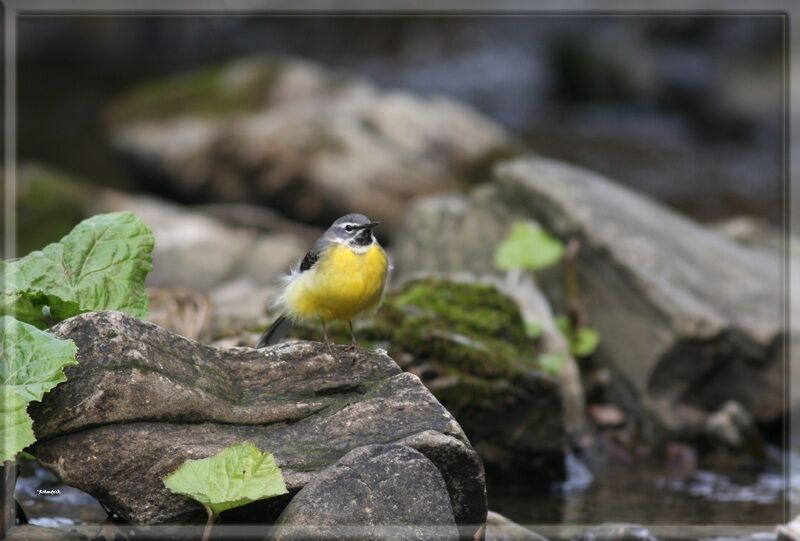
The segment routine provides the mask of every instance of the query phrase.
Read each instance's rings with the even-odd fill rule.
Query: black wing
[[[279,316],[269,328],[262,333],[256,346],[256,349],[267,347],[276,343],[292,329],[292,321],[285,316]]]
[[[306,254],[301,263],[299,269],[301,273],[312,268],[314,264],[318,261],[320,253],[313,249]]]

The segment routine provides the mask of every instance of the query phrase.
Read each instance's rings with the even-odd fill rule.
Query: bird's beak
[[[358,229],[362,229],[360,230],[366,229],[370,230],[377,226],[381,222],[371,222],[366,224],[358,226]]]

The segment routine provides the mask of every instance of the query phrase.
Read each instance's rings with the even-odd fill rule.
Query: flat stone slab
[[[67,380],[30,407],[37,439],[33,452],[44,465],[52,469],[65,483],[87,491],[124,518],[139,525],[199,521],[205,516],[199,504],[169,492],[160,480],[186,460],[207,457],[236,442],[249,441],[276,456],[291,494],[296,493],[318,473],[353,449],[367,445],[400,441],[420,449],[443,473],[458,524],[481,524],[486,516],[485,486],[480,462],[458,424],[413,374],[403,373],[388,355],[360,350],[350,354],[341,346],[332,357],[322,343],[291,342],[260,350],[248,348],[219,349],[201,344],[121,313],[99,312],[81,315],[56,325],[52,332],[77,343],[79,365],[67,368]],[[264,505],[263,517],[276,516],[291,497],[251,505]]]

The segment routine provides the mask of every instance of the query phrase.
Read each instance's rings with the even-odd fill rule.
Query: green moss
[[[357,326],[356,332],[360,345],[367,347],[384,347],[397,362],[412,372],[422,366],[436,374],[430,378],[436,382],[431,391],[452,411],[496,399],[498,381],[510,379],[530,369],[539,369],[537,341],[527,335],[524,323],[515,302],[490,285],[454,282],[437,279],[426,279],[407,284],[400,290],[387,295],[383,305],[375,317]],[[316,323],[297,325],[291,333],[292,337],[310,340],[322,340],[321,327]],[[332,323],[328,326],[329,336],[338,344],[348,344],[351,337],[346,323]]]
[[[246,63],[215,65],[166,79],[140,85],[114,102],[108,110],[108,119],[112,124],[133,120],[160,119],[188,114],[204,117],[256,110],[264,105],[269,95],[269,90],[283,68],[279,61],[259,60]]]
[[[22,256],[34,250],[40,249],[48,244],[59,240],[81,221],[89,216],[89,209],[93,195],[91,188],[70,176],[48,168],[29,166],[20,170],[17,198],[17,255]]]
[[[429,359],[440,366],[444,376],[465,373],[487,378],[509,377],[535,366],[535,342],[527,337],[522,319],[515,303],[492,286],[431,279],[412,283],[386,300],[383,316],[383,328],[394,348],[410,354],[416,358]]]
[[[405,352],[418,360],[431,360],[441,367],[443,375],[465,372],[484,377],[509,376],[536,366],[535,361],[536,342],[526,335],[525,327],[516,304],[492,286],[430,279],[411,283],[399,291],[388,295],[377,316],[364,325],[357,326],[357,337],[362,344],[377,343],[387,344],[393,357]],[[297,338],[319,340],[322,335],[320,326],[315,324],[297,325],[291,335]],[[350,334],[346,323],[331,323],[328,327],[329,335],[338,343],[349,343]]]

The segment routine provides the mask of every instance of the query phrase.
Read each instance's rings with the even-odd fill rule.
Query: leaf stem
[[[207,504],[203,504],[208,516],[207,522],[203,532],[202,541],[209,541],[212,527],[215,521],[216,517],[211,509]]]

